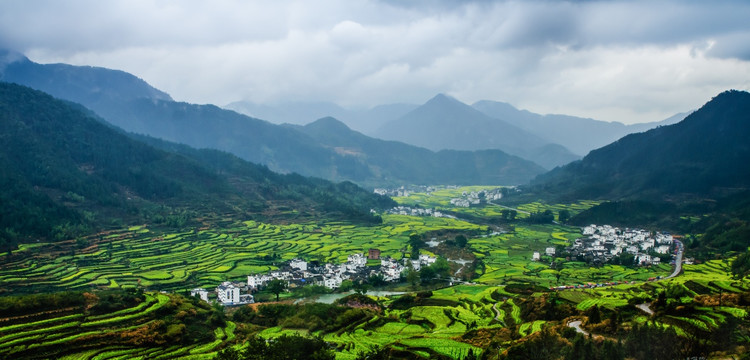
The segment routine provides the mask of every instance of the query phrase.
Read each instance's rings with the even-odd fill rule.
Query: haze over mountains
[[[205,214],[239,211],[252,218],[269,218],[292,215],[296,218],[324,214],[335,217],[344,214],[347,219],[371,220],[370,209],[391,207],[393,202],[349,183],[334,184],[324,180],[277,174],[262,166],[246,162],[232,155],[212,150],[198,150],[154,139],[130,136],[106,124],[78,105],[55,99],[47,94],[19,85],[0,82],[0,132],[4,141],[0,151],[0,202],[0,237],[4,245],[29,236],[69,239],[89,225],[107,223],[114,219],[137,219],[159,223],[186,210],[199,211]]]
[[[677,114],[660,122],[639,123],[628,125],[566,115],[541,115],[525,110],[520,110],[507,103],[487,100],[478,101],[470,106],[446,95],[440,94],[422,105],[406,104],[394,104],[380,105],[368,110],[346,109],[332,103],[283,103],[275,105],[261,105],[248,102],[234,102],[224,107],[247,115],[265,119],[278,124],[285,123],[303,125],[323,117],[334,117],[353,129],[370,136],[404,142],[437,151],[447,149],[461,150],[498,149],[529,159],[549,169],[577,159],[592,150],[608,144],[628,134],[675,123],[683,119],[688,113]],[[508,146],[502,137],[511,138],[512,145]]]
[[[472,154],[467,152],[451,152],[440,154],[405,144],[399,145],[400,152],[366,153],[364,147],[356,151],[341,151],[341,146],[322,143],[299,129],[274,124],[209,105],[196,105],[172,101],[168,96],[129,74],[100,68],[37,64],[20,55],[6,56],[2,80],[31,86],[63,99],[80,102],[111,123],[127,131],[148,135],[201,148],[212,148],[230,152],[246,160],[266,165],[275,172],[292,172],[334,180],[350,180],[369,185],[420,183],[487,184],[521,184],[545,170],[532,162],[510,156],[499,151]],[[385,148],[386,141],[371,139],[369,148]],[[370,159],[379,159],[377,163],[370,163]],[[462,169],[453,172],[446,169]]]

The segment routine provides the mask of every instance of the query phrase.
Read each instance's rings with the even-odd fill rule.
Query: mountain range
[[[439,94],[423,105],[402,116],[383,125],[377,132],[377,136],[384,139],[400,141],[437,151],[445,149],[466,150],[477,150],[496,149],[531,160],[548,169],[579,159],[580,158],[563,147],[499,119],[493,118],[449,96]]]
[[[678,123],[653,129],[642,133],[630,134],[608,145],[591,152],[581,160],[541,175],[532,182],[531,189],[569,199],[580,198],[617,200],[622,199],[645,199],[718,198],[747,190],[750,186],[750,130],[750,93],[742,91],[728,91],[720,94]]]
[[[641,132],[661,126],[677,123],[686,117],[688,113],[679,113],[659,122],[639,123],[628,125],[618,122],[610,122],[564,115],[542,115],[523,110],[519,110],[509,104],[495,101],[482,100],[473,104],[473,108],[491,117],[504,120],[509,123],[549,141],[552,141],[565,147],[576,154],[585,155],[590,151],[606,145],[628,134]]]
[[[58,64],[44,65],[35,63],[20,55],[6,52],[1,80],[30,86],[62,99],[81,103],[112,124],[126,131],[147,135],[200,148],[212,148],[232,153],[246,160],[268,166],[271,170],[284,173],[296,172],[308,176],[315,176],[337,181],[349,180],[370,186],[419,183],[424,184],[446,183],[455,184],[519,184],[527,181],[545,170],[532,162],[509,156],[499,151],[471,154],[460,152],[437,153],[406,144],[399,145],[400,153],[390,152],[390,159],[382,153],[370,154],[368,149],[396,145],[372,138],[369,144],[379,144],[374,147],[360,148],[356,154],[337,149],[338,145],[323,143],[298,128],[278,125],[210,105],[197,105],[172,101],[169,96],[127,73],[98,68],[73,66]],[[369,163],[370,159],[379,159],[377,163]],[[457,169],[452,172],[445,169]]]
[[[0,236],[4,246],[31,237],[53,239],[68,239],[96,228],[109,225],[116,220],[126,223],[147,221],[159,224],[190,210],[205,214],[240,213],[250,219],[334,217],[351,220],[376,221],[369,209],[386,209],[396,204],[389,198],[378,196],[351,183],[334,184],[325,180],[273,173],[265,167],[249,163],[232,155],[214,150],[195,150],[186,146],[127,134],[114,128],[79,105],[55,99],[49,95],[20,85],[0,82],[0,135],[3,145],[0,151]]]
[[[628,125],[618,122],[611,122],[565,115],[541,115],[525,110],[520,110],[507,103],[485,100],[474,103],[470,106],[486,116],[482,116],[468,109],[466,104],[445,95],[439,95],[424,104],[394,104],[380,105],[367,110],[347,109],[329,102],[296,102],[262,105],[244,101],[227,104],[225,108],[280,124],[285,123],[303,125],[323,117],[333,117],[343,122],[351,128],[369,136],[384,138],[393,138],[414,145],[423,146],[436,151],[448,149],[472,149],[465,143],[456,143],[453,132],[447,135],[435,130],[438,125],[469,132],[466,124],[479,128],[472,134],[479,145],[503,149],[495,137],[494,127],[507,128],[514,125],[513,133],[526,132],[537,147],[541,143],[548,144],[528,151],[519,146],[507,147],[506,151],[534,161],[550,169],[577,159],[594,149],[604,146],[626,135],[681,121],[689,113],[680,113],[658,122],[638,123]],[[406,115],[413,111],[430,114],[430,107],[442,106],[447,113],[415,119]],[[409,133],[398,134],[399,126],[420,128],[421,135],[412,137]]]

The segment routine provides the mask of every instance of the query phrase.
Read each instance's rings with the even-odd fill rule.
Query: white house
[[[291,268],[297,269],[301,271],[306,271],[309,264],[305,261],[300,259],[292,259],[289,264]]]
[[[208,292],[206,289],[202,288],[195,288],[190,291],[190,296],[194,296],[193,297],[197,295],[201,300],[208,302]]]
[[[217,293],[219,302],[223,304],[232,304],[241,302],[240,295],[240,288],[229,282],[225,282],[216,288]]]
[[[554,256],[556,252],[554,247],[547,247],[545,250],[546,255],[549,256]]]
[[[424,265],[429,265],[434,264],[437,259],[436,257],[431,256],[424,254],[420,254],[418,260],[419,258],[419,262]]]
[[[532,261],[539,261],[540,259],[540,253],[538,252],[533,252],[532,257]]]
[[[265,285],[268,281],[272,280],[272,277],[268,275],[263,274],[261,275],[249,275],[247,278],[247,282],[248,286],[255,288]]]
[[[324,279],[324,283],[323,284],[326,288],[333,289],[340,287],[343,281],[340,277],[336,276],[332,276],[334,277],[328,277]]]
[[[357,268],[366,266],[367,262],[367,258],[362,254],[361,253],[357,253],[348,256],[347,261],[348,263],[353,265]]]

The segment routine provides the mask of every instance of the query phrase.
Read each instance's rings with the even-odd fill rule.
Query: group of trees
[[[305,360],[331,360],[335,359],[335,354],[325,341],[318,337],[303,337],[299,335],[283,335],[269,341],[259,337],[253,337],[246,341],[246,348],[242,350],[237,350],[231,347],[225,349],[219,352],[214,359],[221,360],[286,360],[290,359]]]

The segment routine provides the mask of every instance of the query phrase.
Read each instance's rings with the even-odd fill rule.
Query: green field
[[[69,312],[33,321],[0,325],[0,355],[6,357],[38,350],[54,353],[57,346],[74,349],[57,357],[68,359],[174,358],[205,359],[213,357],[222,347],[241,348],[242,337],[235,336],[236,329],[272,340],[287,333],[319,336],[336,348],[338,359],[354,359],[359,353],[387,347],[418,356],[460,359],[469,353],[480,354],[488,350],[488,339],[504,333],[502,340],[494,340],[492,352],[512,346],[517,339],[531,338],[545,329],[558,329],[567,322],[542,308],[552,295],[544,289],[554,286],[618,281],[629,283],[604,288],[574,289],[554,292],[555,306],[572,318],[586,318],[591,310],[623,313],[620,326],[649,323],[674,329],[683,336],[696,331],[711,332],[733,319],[747,319],[748,307],[711,303],[720,294],[738,294],[750,290],[748,283],[732,278],[728,260],[713,260],[697,265],[685,265],[683,274],[674,279],[647,283],[648,278],[672,273],[669,264],[640,269],[611,264],[593,268],[582,262],[544,257],[538,262],[531,261],[531,253],[566,244],[581,236],[579,228],[557,224],[529,224],[522,219],[509,226],[444,218],[384,215],[382,225],[363,226],[342,222],[326,222],[295,224],[273,224],[224,218],[206,221],[201,228],[172,232],[144,225],[92,235],[82,240],[56,244],[37,243],[20,246],[0,269],[0,288],[8,294],[36,291],[130,289],[165,290],[179,292],[198,286],[212,289],[223,280],[243,281],[246,275],[266,272],[295,257],[341,264],[349,254],[366,252],[370,248],[380,249],[382,255],[399,259],[410,254],[408,236],[440,233],[469,235],[466,253],[474,257],[476,268],[472,283],[435,289],[421,303],[402,310],[391,308],[395,298],[376,298],[382,309],[332,332],[306,330],[281,326],[250,327],[232,322],[214,329],[210,339],[187,346],[153,344],[140,347],[115,343],[92,350],[79,346],[99,334],[130,334],[153,324],[155,315],[163,313],[171,295],[147,293],[141,303],[104,314],[89,315],[84,312]],[[465,191],[477,191],[488,187],[463,187],[396,199],[399,203],[412,206],[433,207],[486,220],[499,215],[502,207],[490,205],[473,208],[450,208],[449,200]],[[679,299],[670,299],[653,319],[633,309],[630,299],[655,302],[659,293],[678,285],[686,288]],[[567,205],[534,203],[519,205],[518,210],[530,212],[567,210],[574,214],[596,204],[590,200]],[[442,247],[422,250],[428,253],[446,251]],[[549,265],[552,260],[562,264],[552,270]],[[518,288],[532,289],[519,295]]]
[[[14,260],[5,264],[0,272],[1,287],[13,290],[42,286],[54,289],[70,289],[95,287],[108,288],[142,287],[169,290],[181,290],[199,286],[212,288],[224,280],[241,280],[249,274],[262,273],[275,268],[277,263],[297,257],[325,262],[342,263],[351,253],[364,253],[370,248],[379,248],[383,255],[399,259],[407,253],[406,244],[409,235],[442,229],[486,231],[485,227],[458,220],[443,218],[424,218],[396,215],[385,215],[383,226],[364,227],[343,223],[273,225],[251,221],[235,222],[226,227],[187,231],[178,233],[158,233],[143,227],[134,228],[92,236],[89,240],[93,245],[85,249],[66,249],[53,257],[46,255],[44,246],[24,247],[14,252]],[[47,248],[56,248],[51,244],[45,244]]]

